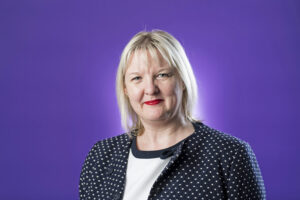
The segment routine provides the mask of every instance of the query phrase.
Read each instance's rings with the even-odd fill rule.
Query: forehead
[[[159,51],[155,49],[150,49],[152,50],[137,50],[133,51],[129,57],[125,72],[135,70],[140,70],[152,68],[158,68],[156,69],[163,68],[171,68],[171,67],[168,63],[163,57]]]

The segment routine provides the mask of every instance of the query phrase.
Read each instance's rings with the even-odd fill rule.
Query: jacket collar
[[[174,162],[175,162],[182,152],[184,145],[189,142],[189,140],[193,139],[198,132],[200,132],[203,127],[203,124],[200,122],[192,122],[192,123],[194,127],[194,133],[190,136],[185,139],[173,150],[172,155],[170,161],[165,168],[162,173],[162,174],[172,166]],[[123,141],[122,147],[120,150],[120,152],[117,152],[117,159],[115,160],[119,160],[123,162],[122,163],[127,165],[128,158],[129,154],[129,150],[130,150],[133,139],[129,137],[129,136],[126,132],[124,135],[123,133],[124,140]],[[125,169],[127,168],[125,167],[124,167]]]

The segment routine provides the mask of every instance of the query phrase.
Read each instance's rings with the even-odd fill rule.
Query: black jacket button
[[[173,155],[174,154],[174,150],[166,150],[162,152],[160,156],[161,159],[165,159]]]
[[[114,193],[113,200],[117,200],[120,199],[120,194],[116,193],[115,195]]]
[[[113,170],[113,168],[107,168],[106,173],[108,175],[112,174]]]

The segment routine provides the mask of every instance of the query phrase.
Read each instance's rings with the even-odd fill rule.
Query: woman
[[[175,38],[166,32],[157,30],[150,32],[140,32],[133,37],[123,51],[117,74],[117,95],[123,126],[129,132],[100,141],[93,146],[86,159],[81,172],[79,190],[81,199],[112,199],[135,200],[158,199],[252,199],[265,199],[265,191],[260,171],[255,156],[250,147],[246,142],[213,129],[199,121],[195,120],[192,114],[193,108],[196,102],[197,90],[195,78],[190,64],[183,48]]]

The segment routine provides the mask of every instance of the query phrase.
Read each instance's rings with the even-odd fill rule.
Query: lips
[[[161,99],[155,99],[157,100],[153,100],[144,102],[145,104],[150,105],[154,105],[158,104],[162,101],[164,100]]]

